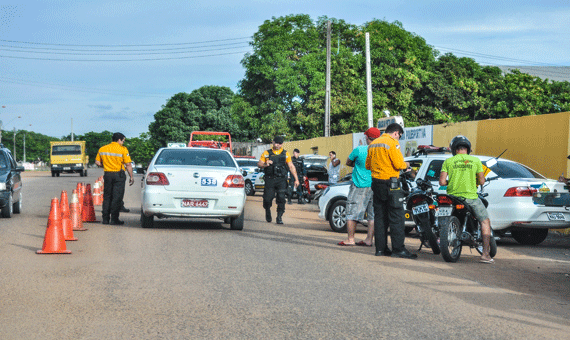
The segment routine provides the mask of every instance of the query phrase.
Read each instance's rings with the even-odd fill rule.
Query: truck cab
[[[89,158],[86,152],[85,141],[51,141],[50,159],[51,173],[52,177],[58,177],[62,173],[79,173],[81,177],[87,176],[88,162]]]

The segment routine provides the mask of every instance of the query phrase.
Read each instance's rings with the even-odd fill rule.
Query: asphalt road
[[[132,212],[120,215],[127,223],[123,226],[112,226],[95,223],[85,224],[89,230],[74,233],[78,241],[67,241],[68,255],[36,255],[43,243],[51,198],[60,196],[62,190],[72,191],[80,181],[93,184],[102,171],[90,168],[88,177],[69,175],[53,178],[47,173],[24,173],[24,206],[22,214],[0,221],[0,339],[385,339],[567,339],[570,332],[570,238],[552,234],[542,245],[533,247],[521,246],[510,240],[500,241],[495,265],[479,264],[477,253],[464,249],[460,262],[450,265],[423,248],[417,260],[375,257],[373,247],[340,247],[335,244],[346,236],[332,232],[327,223],[318,219],[316,205],[288,205],[283,224],[265,223],[260,194],[248,198],[244,231],[234,231],[219,221],[157,220],[155,229],[142,229],[139,224],[140,206],[140,174],[132,187],[127,187],[125,202]],[[420,244],[416,238],[406,238],[407,249],[415,251]],[[100,207],[95,207],[96,215],[100,219]]]

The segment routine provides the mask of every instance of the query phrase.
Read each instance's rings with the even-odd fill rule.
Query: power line
[[[139,45],[131,44],[103,45],[90,45],[72,44],[50,43],[30,42],[22,41],[6,40],[0,39],[0,42],[15,43],[36,45],[55,46],[61,46],[84,47],[139,47],[162,46],[174,46],[187,45],[208,43],[226,41],[241,40],[246,39],[250,39],[253,37],[249,36],[250,37],[244,37],[223,39],[204,41],[197,42],[177,43],[150,44],[137,44]]]

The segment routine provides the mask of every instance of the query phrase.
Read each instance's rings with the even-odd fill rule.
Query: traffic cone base
[[[61,213],[59,210],[58,198],[53,198],[51,204],[51,208],[48,220],[48,223],[45,235],[44,240],[43,246],[41,250],[36,251],[37,254],[69,254],[72,252],[66,249],[65,239],[61,222]]]

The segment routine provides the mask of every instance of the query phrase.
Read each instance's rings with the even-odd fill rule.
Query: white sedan
[[[235,159],[227,150],[193,147],[172,147],[159,149],[149,164],[143,183],[142,192],[141,225],[145,228],[153,227],[154,217],[161,218],[173,217],[178,218],[210,218],[221,219],[230,224],[231,229],[242,230],[244,222],[244,209],[246,198],[242,173]]]

